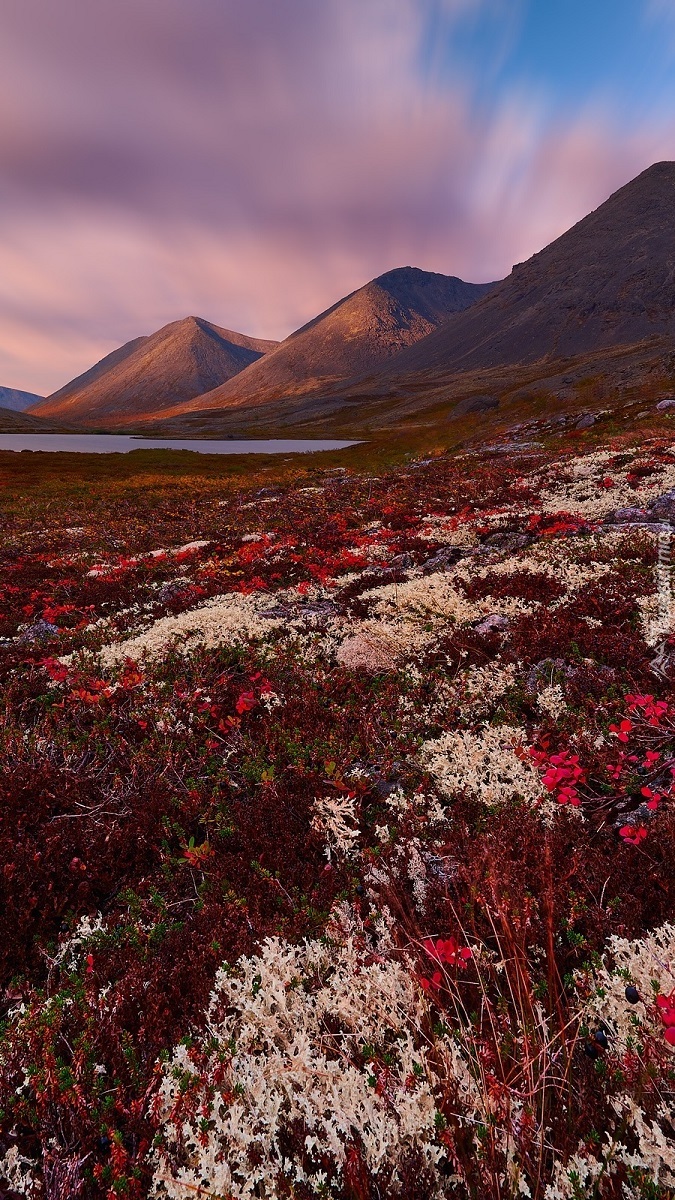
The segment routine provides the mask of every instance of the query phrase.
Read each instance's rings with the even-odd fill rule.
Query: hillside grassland
[[[595,426],[577,431],[578,412],[561,408],[553,419],[535,397],[503,422],[474,417],[391,434],[335,454],[226,458],[142,450],[118,456],[0,454],[0,905],[0,1197],[45,1200],[158,1197],[517,1200],[665,1200],[675,1194],[675,694],[675,645],[668,622],[670,524],[675,518],[675,444],[670,417],[640,404],[598,413]]]

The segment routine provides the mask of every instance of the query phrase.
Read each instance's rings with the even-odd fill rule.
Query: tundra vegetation
[[[2,455],[0,611],[0,897],[0,1196],[44,1199],[158,1197],[517,1200],[666,1200],[675,1190],[675,801],[675,717],[663,533],[675,512],[675,452],[663,433],[566,436],[553,445],[504,444],[371,467],[357,454],[255,467],[175,456],[56,469],[35,457]]]

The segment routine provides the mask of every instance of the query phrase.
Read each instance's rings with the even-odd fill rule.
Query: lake
[[[307,453],[313,451],[340,450],[359,443],[354,441],[293,439],[244,440],[224,439],[213,440],[143,439],[123,435],[83,434],[0,434],[0,450],[21,451],[101,453],[124,453],[148,449],[185,450],[203,454]]]

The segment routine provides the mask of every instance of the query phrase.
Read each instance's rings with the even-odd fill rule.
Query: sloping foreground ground
[[[623,439],[598,450],[568,440],[555,451],[526,446],[415,461],[388,475],[309,468],[270,488],[245,488],[233,477],[101,481],[87,489],[48,487],[17,493],[6,474],[2,557],[1,886],[0,1194],[11,1197],[191,1197],[496,1198],[668,1197],[675,1186],[675,1002],[674,849],[675,700],[669,680],[671,644],[662,621],[668,585],[664,523],[675,515],[675,450],[668,438]]]

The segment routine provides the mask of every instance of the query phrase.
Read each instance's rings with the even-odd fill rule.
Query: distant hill
[[[44,399],[44,398],[36,394],[6,387],[0,387],[0,408],[11,410],[17,412],[22,412],[32,405]]]
[[[633,344],[653,335],[675,335],[675,162],[661,162],[652,166],[611,196],[605,203],[540,252],[512,269],[512,274],[474,307],[457,315],[396,359],[391,371],[397,378],[426,371],[462,372],[516,363],[531,363],[544,358],[570,358],[606,348]]]
[[[52,433],[67,432],[66,428],[58,423],[49,419],[44,419],[22,412],[0,406],[0,433]]]
[[[183,403],[221,384],[276,347],[277,343],[258,339],[220,328],[201,318],[189,317],[167,325],[152,335],[135,339],[109,354],[89,370],[31,408],[33,415],[89,425],[116,425],[153,414],[156,410],[178,403]]]
[[[464,310],[488,293],[496,285],[467,283],[455,277],[404,267],[382,275],[341,300],[291,335],[272,352],[220,387],[185,403],[168,406],[162,417],[192,411],[263,405],[330,385],[386,363],[405,348],[414,344],[441,325],[454,313]]]

